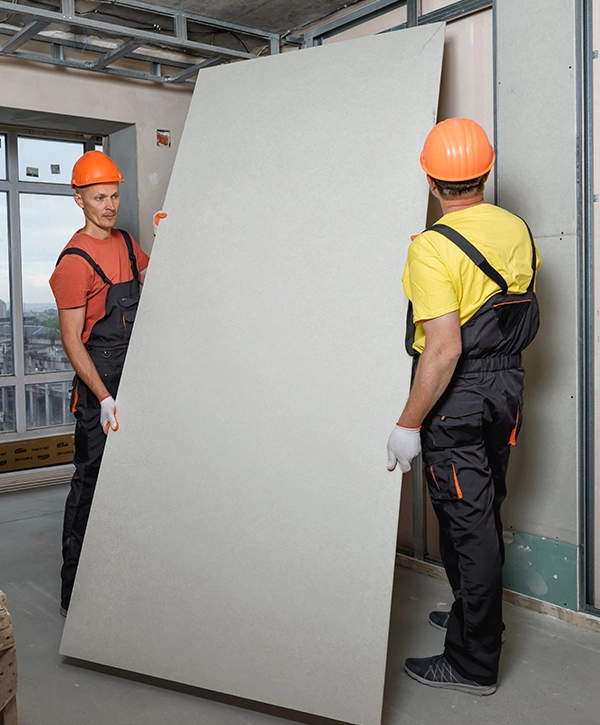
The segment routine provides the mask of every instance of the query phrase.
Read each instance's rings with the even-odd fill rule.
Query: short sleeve
[[[448,270],[436,248],[420,235],[410,246],[404,277],[404,288],[413,305],[413,316],[415,321],[433,319],[449,313],[459,309],[459,303],[457,293]]]
[[[63,257],[55,269],[49,281],[58,309],[65,309],[81,307],[86,305],[92,288],[94,272],[92,268],[86,260],[76,255],[68,255]]]
[[[136,262],[139,272],[144,271],[148,267],[149,261],[149,257],[141,248],[135,240],[133,240],[133,245],[134,251],[136,258]]]

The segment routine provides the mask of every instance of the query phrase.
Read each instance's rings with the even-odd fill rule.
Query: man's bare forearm
[[[63,347],[77,375],[92,391],[100,401],[110,395],[99,375],[82,340],[82,334],[85,317],[85,308],[75,308],[73,309],[59,309],[59,320]]]
[[[419,427],[426,416],[443,393],[451,379],[457,363],[458,357],[448,358],[444,356],[436,359],[424,351],[419,362],[412,389],[405,407],[398,422],[402,426],[412,428]]]
[[[426,416],[443,393],[451,379],[461,353],[461,344],[460,329],[457,313],[452,313],[448,315],[428,321],[424,324],[426,335],[425,347],[420,358],[412,388],[406,405],[398,421],[399,425],[409,428],[416,428],[420,426]]]
[[[93,363],[83,343],[72,340],[66,341],[63,338],[63,346],[75,371],[78,376],[92,391],[99,401],[110,395],[104,384],[103,384]]]

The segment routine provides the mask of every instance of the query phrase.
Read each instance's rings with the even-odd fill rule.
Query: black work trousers
[[[430,497],[440,525],[440,546],[442,559],[455,599],[450,615],[444,653],[449,663],[461,674],[483,685],[496,684],[501,646],[502,622],[502,567],[504,560],[503,536],[500,509],[506,494],[505,479],[511,446],[515,442],[521,422],[524,370],[520,368],[456,375],[422,425],[423,458]]]
[[[87,405],[85,400],[79,400],[75,412],[76,421],[75,436],[75,453],[73,462],[75,469],[65,507],[62,542],[63,564],[61,571],[61,606],[68,610],[84,537],[89,516],[103,453],[107,438],[100,425],[100,407],[95,397],[89,390],[91,408]],[[81,389],[86,387],[80,382]]]

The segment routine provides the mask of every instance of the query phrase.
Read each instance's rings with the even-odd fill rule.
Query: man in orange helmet
[[[89,151],[76,162],[72,176],[75,203],[83,210],[86,225],[75,233],[60,255],[50,282],[57,304],[63,346],[76,373],[73,384],[72,407],[76,419],[74,464],[75,470],[65,508],[63,532],[63,566],[61,570],[61,613],[66,616],[69,605],[83,540],[108,431],[118,429],[115,400],[138,304],[140,292],[149,259],[127,232],[114,229],[120,204],[119,183],[124,182],[117,165],[101,151]]]
[[[535,278],[540,262],[535,243],[525,222],[507,211],[484,202],[484,186],[496,156],[483,129],[471,119],[451,118],[436,125],[427,137],[420,159],[432,194],[439,199],[444,217],[416,237],[410,246],[403,279],[404,290],[410,301],[406,349],[414,356],[413,383],[409,398],[388,442],[388,469],[410,470],[412,459],[422,450],[430,498],[440,525],[440,552],[455,599],[450,612],[430,612],[429,622],[446,633],[444,652],[438,656],[406,659],[405,671],[422,684],[489,696],[496,690],[502,635],[502,567],[504,556],[500,508],[506,494],[505,478],[511,446],[515,445],[522,419],[523,371],[520,352],[533,340],[539,325],[538,305],[534,290]]]

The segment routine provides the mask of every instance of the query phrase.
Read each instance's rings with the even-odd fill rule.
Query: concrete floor
[[[5,591],[14,623],[18,662],[18,701],[20,725],[221,725],[283,725],[290,722],[325,722],[259,706],[249,710],[230,698],[89,665],[60,657],[58,650],[64,619],[59,615],[58,591],[62,510],[67,491],[66,485],[0,495],[0,588]],[[502,657],[499,689],[494,696],[482,698],[425,687],[405,676],[402,663],[407,656],[425,656],[442,651],[443,635],[427,624],[427,612],[449,605],[450,590],[443,582],[398,568],[393,608],[383,725],[591,725],[600,722],[600,634],[516,607],[505,604],[507,638]]]

